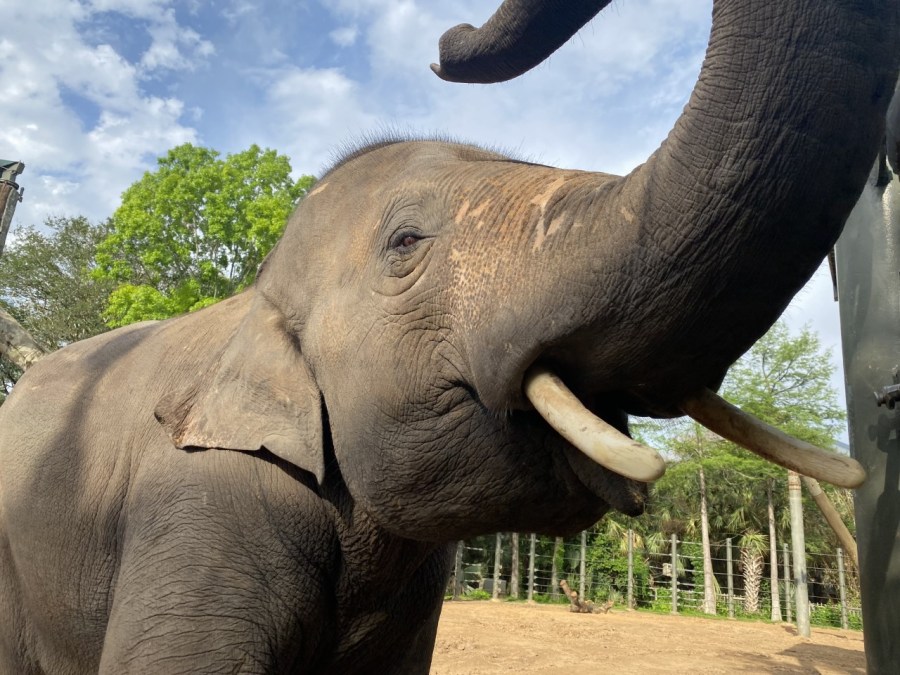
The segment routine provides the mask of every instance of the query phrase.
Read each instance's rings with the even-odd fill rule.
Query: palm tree
[[[745,612],[752,614],[759,613],[759,599],[764,563],[764,552],[768,546],[767,537],[759,532],[751,530],[745,533],[740,540],[741,551],[740,558],[740,564],[744,579],[744,600],[743,604]]]

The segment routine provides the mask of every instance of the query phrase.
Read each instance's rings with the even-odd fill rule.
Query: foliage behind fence
[[[660,536],[634,539],[629,593],[629,567],[626,542],[602,532],[590,532],[587,537],[582,567],[582,546],[579,538],[566,539],[557,548],[553,537],[537,536],[534,559],[534,600],[566,602],[557,585],[559,580],[566,579],[570,586],[595,603],[612,599],[618,606],[626,606],[631,596],[633,608],[672,612],[673,585],[670,538]],[[833,554],[807,553],[807,565],[812,625],[862,629],[858,573],[846,560],[843,591],[840,586],[838,552]],[[716,542],[713,547],[717,615],[764,619],[771,618],[771,571],[767,554],[758,566],[741,565],[741,547],[732,545],[731,597],[728,593],[728,566],[726,542]],[[486,598],[491,596],[496,551],[495,536],[460,543],[462,556],[458,555],[459,585],[454,571],[448,590],[448,595]],[[699,542],[676,541],[675,594],[677,612],[701,612],[703,596],[702,548]],[[510,536],[503,534],[500,555],[500,597],[526,597],[528,592],[530,535],[519,536],[519,589],[512,587]],[[784,557],[788,550],[780,549],[778,556],[777,582],[782,620],[793,618],[793,580],[784,581]],[[554,551],[556,559],[554,584]],[[788,559],[789,572],[794,574]]]

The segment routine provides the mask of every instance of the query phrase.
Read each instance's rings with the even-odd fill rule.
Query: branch
[[[24,371],[47,353],[41,348],[25,329],[8,313],[0,308],[0,356],[9,360]]]

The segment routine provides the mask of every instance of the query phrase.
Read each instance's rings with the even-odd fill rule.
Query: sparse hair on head
[[[423,141],[447,143],[455,145],[472,147],[496,155],[498,159],[505,159],[513,161],[527,162],[506,149],[495,146],[485,146],[468,142],[444,133],[426,133],[406,131],[402,131],[395,127],[384,127],[375,131],[362,134],[339,145],[332,154],[331,161],[321,173],[321,181],[342,166],[372,151],[398,143]]]

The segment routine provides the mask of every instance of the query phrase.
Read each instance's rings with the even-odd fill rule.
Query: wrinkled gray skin
[[[535,361],[547,362],[598,414],[625,429],[625,413],[679,414],[679,400],[704,386],[716,386],[728,365],[764,332],[834,243],[882,139],[885,110],[897,73],[898,2],[725,0],[716,3],[709,52],[694,95],[667,142],[648,162],[624,178],[531,165],[458,144],[404,141],[369,147],[327,174],[298,209],[252,290],[196,314],[122,329],[63,349],[27,372],[0,413],[0,673],[427,672],[453,540],[500,529],[566,534],[590,525],[611,507],[635,514],[643,508],[644,486],[617,477],[583,459],[534,413],[521,394],[522,373]]]

